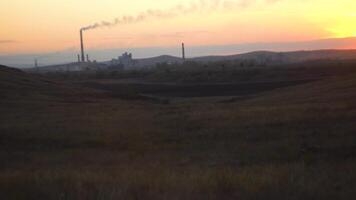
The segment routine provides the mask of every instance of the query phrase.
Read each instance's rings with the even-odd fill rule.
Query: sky
[[[112,49],[136,49],[173,48],[183,42],[192,47],[258,43],[279,43],[305,41],[333,38],[356,37],[356,0],[211,0],[72,0],[0,0],[0,57],[29,54],[53,54],[53,52],[79,52],[79,30],[84,27],[89,30],[84,31],[85,47],[88,51],[96,51]],[[344,48],[354,48],[348,45]]]

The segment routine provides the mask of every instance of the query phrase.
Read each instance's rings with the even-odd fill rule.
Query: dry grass
[[[0,158],[2,162],[0,166],[0,193],[2,199],[256,199],[351,199],[355,196],[356,186],[356,164],[355,127],[356,109],[354,92],[356,88],[354,76],[267,92],[253,99],[228,103],[201,103],[185,102],[166,105],[153,104],[141,101],[132,102],[113,99],[101,99],[90,102],[50,101],[31,99],[27,101],[0,101]]]

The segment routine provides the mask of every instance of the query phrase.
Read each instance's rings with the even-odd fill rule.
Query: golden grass
[[[356,187],[355,136],[355,125],[356,111],[353,80],[337,81],[332,84],[316,83],[270,92],[253,99],[226,104],[185,102],[168,105],[160,105],[137,101],[133,102],[111,99],[80,103],[51,101],[13,102],[1,102],[0,149],[0,158],[3,162],[0,167],[0,198],[7,199],[350,199],[355,196]],[[314,91],[326,91],[329,87],[333,92],[310,98]]]

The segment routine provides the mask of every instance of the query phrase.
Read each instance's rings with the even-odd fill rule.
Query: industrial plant
[[[125,69],[129,67],[133,67],[139,62],[135,60],[134,60],[132,56],[132,53],[125,52],[125,53],[118,57],[117,59],[113,58],[109,63],[110,67],[114,67],[120,69]]]
[[[35,58],[33,71],[44,73],[49,72],[70,72],[106,70],[125,70],[141,68],[149,68],[154,67],[158,64],[164,63],[169,65],[172,64],[182,63],[186,61],[186,56],[185,45],[183,42],[181,45],[181,57],[177,57],[173,56],[165,55],[149,58],[135,59],[132,53],[126,52],[108,61],[103,61],[99,62],[96,60],[91,58],[89,54],[85,52],[85,40],[84,33],[85,29],[81,28],[79,32],[80,44],[80,51],[77,55],[77,60],[71,63],[54,65],[44,66],[39,67],[38,58]]]

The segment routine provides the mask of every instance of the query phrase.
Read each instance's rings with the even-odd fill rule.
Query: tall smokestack
[[[89,57],[89,55],[87,53],[86,56],[87,62],[90,62]]]
[[[35,68],[39,67],[38,66],[38,60],[36,58],[34,61]]]
[[[78,63],[80,63],[81,59],[80,58],[80,54],[77,55],[78,59]]]
[[[182,44],[182,58],[184,62],[185,60],[185,46],[183,42]]]
[[[81,48],[81,61],[84,62],[85,62],[84,46],[83,41],[83,29],[80,29],[80,34]]]

